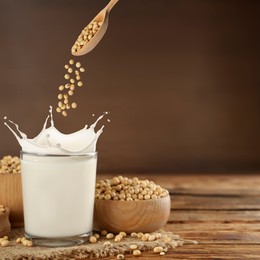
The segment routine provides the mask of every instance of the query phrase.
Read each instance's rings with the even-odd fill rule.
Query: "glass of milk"
[[[94,196],[95,190],[97,159],[97,152],[77,155],[43,155],[35,153],[31,153],[21,152],[22,179],[23,199],[25,230],[25,236],[33,240],[34,244],[44,246],[70,246],[83,243],[92,234],[93,222]]]

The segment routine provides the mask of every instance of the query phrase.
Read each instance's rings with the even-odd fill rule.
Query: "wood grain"
[[[177,175],[168,175],[150,176],[145,174],[143,175],[138,175],[140,179],[152,179],[157,183],[165,187],[171,191],[171,212],[168,223],[164,226],[164,230],[168,230],[180,235],[186,239],[194,239],[198,241],[199,245],[187,245],[169,250],[163,259],[192,259],[196,260],[207,259],[260,259],[260,176],[254,175],[247,176],[237,175],[212,175],[208,176],[202,175]],[[162,257],[150,252],[143,252],[141,259],[162,259]],[[134,259],[133,255],[127,255],[127,259]],[[113,257],[104,259],[115,259]]]
[[[158,230],[162,228],[166,223],[169,217],[170,213],[170,195],[162,198],[154,200],[126,201],[100,200],[95,200],[95,204],[94,225],[95,229],[100,230],[104,229],[108,231],[117,232],[124,231],[128,233],[135,232],[153,232]]]
[[[177,174],[179,173],[171,174],[148,174],[126,173],[127,176],[137,176],[141,179],[147,179],[152,180],[156,183],[158,183],[165,188],[169,190],[171,194],[184,195],[231,195],[240,196],[244,195],[251,196],[260,195],[260,177],[256,174],[252,175],[242,174],[225,174],[220,172],[219,174]],[[96,177],[99,178],[109,178],[117,175],[105,174],[101,174]]]
[[[247,259],[259,259],[260,251],[259,246],[249,245],[246,246],[242,245],[236,245],[232,246],[223,244],[224,245],[207,245],[201,244],[203,245],[187,245],[183,247],[179,247],[174,249],[170,249],[167,254],[162,257],[157,254],[149,252],[142,253],[142,256],[138,259],[142,260],[157,259],[163,260],[161,259],[172,259],[170,260],[180,259],[184,260],[189,259],[194,259],[198,260],[201,259],[206,260],[219,259],[238,259],[242,260]],[[137,259],[131,255],[127,255],[127,259]],[[115,256],[110,258],[103,258],[106,259],[115,259]]]
[[[11,226],[9,220],[10,209],[8,207],[4,208],[6,209],[5,213],[0,214],[0,238],[4,236],[8,235],[11,229]]]
[[[173,195],[171,201],[171,205],[172,209],[190,209],[219,210],[228,210],[232,209],[245,210],[252,209],[250,210],[260,209],[260,196],[202,196],[182,195]]]
[[[174,249],[170,249],[163,258],[166,259],[192,259],[196,260],[207,259],[239,259],[243,260],[250,259],[260,259],[260,195],[259,190],[260,176],[254,175],[246,176],[234,175],[218,176],[214,175],[210,176],[198,175],[172,176],[168,175],[150,176],[147,174],[142,175],[138,174],[139,179],[151,179],[162,186],[168,188],[171,192],[170,202],[171,204],[171,210],[169,219],[163,229],[167,230],[179,235],[185,239],[197,240],[199,245],[186,245]],[[140,259],[162,259],[162,257],[152,252],[142,252]],[[111,208],[118,214],[118,208],[108,206],[105,215],[113,219],[116,216],[111,214]],[[110,178],[114,175],[107,174],[105,175],[99,175],[98,179]],[[145,208],[140,208],[136,214],[144,215]],[[136,257],[127,254],[126,259],[132,259]],[[104,259],[115,259],[115,255]],[[128,174],[127,176],[136,176],[136,174]],[[127,209],[128,213],[132,209]],[[125,225],[120,228],[124,229]]]
[[[170,215],[169,222],[170,223],[184,223],[188,221],[190,222],[197,223],[199,222],[204,223],[205,221],[209,222],[222,223],[230,223],[234,222],[239,223],[257,223],[260,219],[260,211],[258,210],[209,210],[206,212],[203,210],[191,210],[187,209],[189,210],[173,210]]]
[[[2,204],[10,208],[10,220],[12,227],[16,227],[23,226],[23,210],[22,193],[21,174],[0,174],[0,204]]]

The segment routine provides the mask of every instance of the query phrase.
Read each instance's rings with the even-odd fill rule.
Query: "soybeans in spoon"
[[[104,35],[108,27],[108,23],[109,13],[114,6],[119,0],[111,0],[105,8],[101,10],[91,22],[84,28],[74,44],[71,49],[71,51],[72,55],[77,56],[85,55],[95,48],[96,46],[100,41]]]

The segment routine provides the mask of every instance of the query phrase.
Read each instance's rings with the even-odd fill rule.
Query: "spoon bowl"
[[[81,56],[86,54],[93,50],[97,45],[103,37],[108,27],[109,14],[111,10],[114,6],[119,0],[111,0],[106,7],[99,12],[92,21],[101,22],[101,26],[95,34],[91,39],[91,40],[82,46],[79,50],[75,52],[70,52],[75,56]]]

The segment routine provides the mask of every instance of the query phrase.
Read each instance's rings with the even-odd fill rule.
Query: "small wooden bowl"
[[[0,214],[0,238],[4,236],[8,235],[11,229],[11,226],[9,220],[10,209],[7,207],[5,207],[6,211],[5,213]]]
[[[95,199],[94,216],[94,229],[99,230],[105,230],[113,232],[117,232],[124,231],[127,233],[136,232],[153,232],[158,230],[164,226],[167,222],[170,214],[171,204],[170,197],[169,195],[162,198],[150,200],[129,201],[103,200]]]
[[[2,204],[10,208],[10,220],[12,227],[22,227],[24,222],[23,213],[22,189],[21,173],[1,173],[0,176],[0,204]]]

